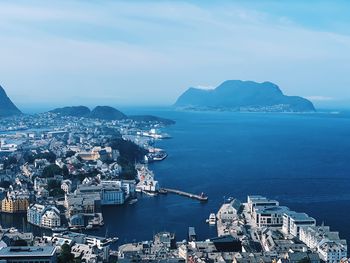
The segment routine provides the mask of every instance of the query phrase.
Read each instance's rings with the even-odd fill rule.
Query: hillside
[[[17,115],[23,114],[22,113],[11,100],[7,95],[4,89],[0,86],[0,117],[5,117]]]

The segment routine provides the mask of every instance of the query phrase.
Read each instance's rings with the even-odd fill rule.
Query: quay
[[[190,193],[175,189],[167,188],[162,188],[158,191],[161,193],[171,193],[176,194],[178,195],[187,197],[198,200],[202,202],[207,202],[208,200],[208,196],[206,196],[202,193],[201,195],[198,195]]]

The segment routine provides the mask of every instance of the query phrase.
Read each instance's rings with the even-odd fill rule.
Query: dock
[[[182,196],[188,197],[194,199],[195,199],[202,202],[206,202],[208,201],[208,197],[203,194],[203,193],[200,195],[190,193],[175,189],[167,188],[162,188],[161,187],[160,192],[167,193],[171,193],[176,194]]]

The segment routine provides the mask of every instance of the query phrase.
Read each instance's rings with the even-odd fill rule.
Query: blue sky
[[[310,98],[317,104],[345,105],[350,99],[350,1],[118,1],[0,1],[0,83],[19,106],[40,105],[106,104],[117,105],[168,105],[173,103],[180,94],[190,86],[211,88],[228,79],[236,79],[274,82],[288,95],[299,95]]]

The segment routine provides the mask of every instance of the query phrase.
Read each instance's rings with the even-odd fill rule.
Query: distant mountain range
[[[0,117],[6,117],[18,115],[22,114],[22,113],[10,99],[7,95],[4,89],[0,86]]]
[[[85,106],[68,106],[70,107],[57,108],[50,111],[50,112],[62,115],[62,116],[66,116],[81,117],[98,119],[109,120],[116,120],[131,119],[137,121],[142,121],[147,122],[154,121],[162,123],[166,125],[174,124],[175,122],[172,120],[159,117],[151,115],[132,115],[128,116],[122,112],[112,107],[108,106],[98,106],[91,110]]]
[[[315,110],[314,105],[308,100],[304,98],[296,96],[285,96],[276,84],[269,82],[258,83],[253,81],[229,80],[224,82],[215,89],[206,90],[195,88],[190,88],[179,97],[174,105],[179,108],[197,110],[222,110],[241,111],[264,112],[314,112]]]
[[[175,121],[168,119],[155,116],[151,115],[132,115],[128,116],[120,111],[112,107],[108,106],[97,106],[92,110],[85,106],[70,106],[66,107],[58,108],[50,111],[50,112],[58,114],[64,116],[83,117],[90,118],[108,120],[117,120],[130,119],[141,122],[143,121],[146,122],[158,122],[166,125],[170,125],[175,123]],[[10,99],[7,95],[4,89],[0,85],[0,117],[8,117],[12,116],[21,115],[22,113],[15,105]]]

